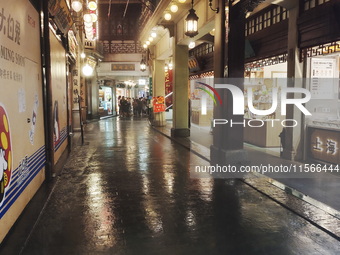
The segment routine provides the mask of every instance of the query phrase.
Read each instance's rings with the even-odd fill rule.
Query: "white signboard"
[[[312,99],[334,99],[334,80],[335,72],[336,60],[332,58],[311,58],[311,71],[310,88]]]

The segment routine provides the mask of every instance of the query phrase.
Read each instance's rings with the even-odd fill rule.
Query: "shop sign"
[[[135,71],[135,64],[112,64],[111,69],[113,71]]]
[[[165,111],[164,96],[160,96],[156,97],[153,97],[153,110],[155,113],[159,112],[163,112]]]
[[[335,131],[326,130],[320,129],[310,128],[310,142],[309,146],[310,156],[314,159],[323,161],[336,164],[340,163],[340,154],[339,150],[340,142],[340,133]]]
[[[57,26],[64,35],[66,35],[73,23],[72,16],[71,18],[71,13],[66,2],[66,0],[50,0],[48,5],[49,11],[53,19]]]

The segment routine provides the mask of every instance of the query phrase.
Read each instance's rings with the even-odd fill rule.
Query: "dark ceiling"
[[[99,41],[134,40],[138,39],[139,30],[142,25],[141,16],[148,12],[155,10],[155,5],[158,4],[159,0],[98,0],[98,8],[99,16],[98,14],[99,28]]]

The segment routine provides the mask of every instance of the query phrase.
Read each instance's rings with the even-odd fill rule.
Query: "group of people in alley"
[[[149,106],[150,102],[151,101],[146,98],[142,97],[138,98],[127,98],[123,96],[119,96],[118,99],[119,112],[119,116],[124,117],[137,116],[142,117],[143,115],[147,116],[150,112],[150,108]]]

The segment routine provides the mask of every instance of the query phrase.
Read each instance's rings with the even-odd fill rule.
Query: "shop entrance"
[[[115,102],[114,104],[114,102],[113,91],[111,87],[103,86],[102,85],[99,89],[99,113],[100,117],[103,117],[113,115]]]

